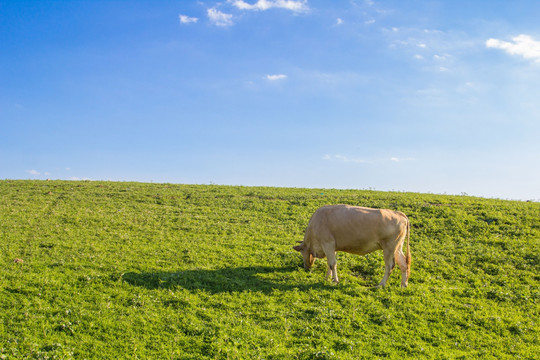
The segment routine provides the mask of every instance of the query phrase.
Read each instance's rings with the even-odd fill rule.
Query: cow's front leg
[[[339,281],[337,273],[337,260],[335,252],[331,252],[326,254],[327,258],[328,270],[326,277],[326,280],[330,274],[331,275],[332,275],[333,282],[337,284]]]
[[[327,259],[328,269],[326,277],[326,280],[331,273],[334,284],[339,282],[337,272],[337,262],[335,248],[335,241],[332,236],[328,236],[325,240],[322,245],[322,249]]]

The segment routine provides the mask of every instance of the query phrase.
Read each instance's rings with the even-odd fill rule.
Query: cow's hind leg
[[[384,287],[395,265],[394,258],[394,253],[389,249],[384,248],[383,251],[385,266],[385,271],[383,279],[381,281],[377,287]]]
[[[406,258],[401,249],[400,249],[396,251],[395,256],[395,260],[399,266],[402,275],[401,286],[402,287],[407,287],[408,283],[408,267],[407,263]]]

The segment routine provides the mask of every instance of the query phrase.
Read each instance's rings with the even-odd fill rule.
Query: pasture
[[[536,359],[540,351],[540,203],[426,194],[368,191],[131,183],[119,182],[23,181],[0,180],[0,359],[402,359]],[[362,257],[338,252],[339,285],[324,281],[327,261],[318,259],[312,272],[304,272],[300,255],[291,247],[302,238],[311,214],[322,205],[338,203],[399,210],[407,214],[411,222],[412,269],[408,288],[400,289],[400,271],[395,269],[385,289],[372,288],[381,280],[384,270],[382,251]]]

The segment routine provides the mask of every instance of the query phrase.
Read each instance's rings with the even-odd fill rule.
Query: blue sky
[[[367,189],[461,194],[514,199],[540,199],[540,1],[337,1],[250,0],[194,1],[0,1],[0,179],[75,179]]]

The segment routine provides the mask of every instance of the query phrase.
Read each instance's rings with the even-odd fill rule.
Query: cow
[[[309,222],[303,241],[292,248],[302,253],[304,262],[304,269],[309,270],[313,265],[316,258],[327,258],[328,270],[325,280],[331,275],[334,283],[338,283],[336,252],[342,251],[354,254],[363,255],[379,250],[383,250],[385,269],[384,277],[377,287],[384,287],[397,261],[402,274],[401,287],[407,287],[410,272],[411,256],[409,245],[410,223],[406,215],[400,212],[386,209],[376,209],[345,205],[331,205],[322,207],[315,211]],[[405,256],[402,249],[405,238],[407,238],[407,255]]]

